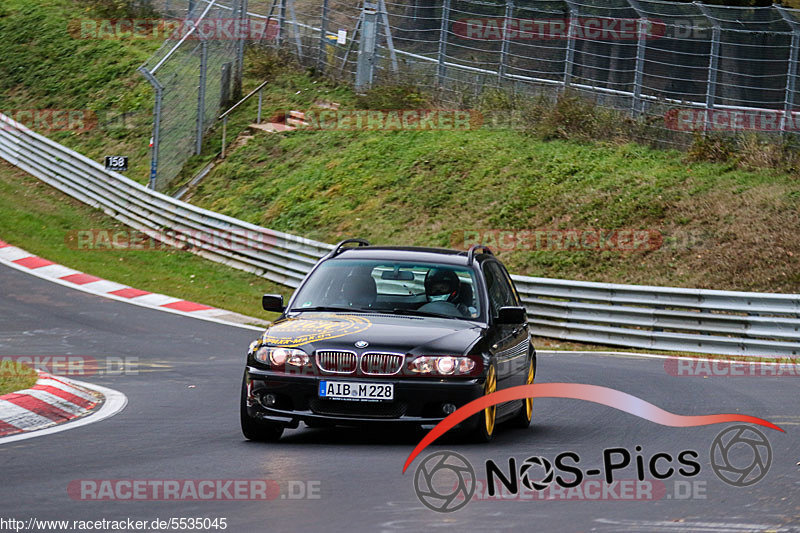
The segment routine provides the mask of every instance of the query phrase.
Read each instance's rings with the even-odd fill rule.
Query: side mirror
[[[262,297],[262,306],[264,310],[273,312],[282,313],[285,309],[283,301],[283,296],[278,294],[264,294]]]
[[[506,324],[519,325],[527,322],[527,316],[525,307],[505,306],[498,309],[497,324]]]

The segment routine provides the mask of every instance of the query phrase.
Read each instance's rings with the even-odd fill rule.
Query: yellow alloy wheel
[[[495,427],[496,411],[496,405],[493,405],[485,409],[485,428],[487,435],[491,436]],[[485,383],[484,394],[487,395],[496,392],[497,384],[496,372],[494,366],[490,366],[487,375]]]
[[[533,398],[529,397],[524,400],[527,419],[529,422],[532,418],[533,410]],[[535,369],[533,361],[531,360],[529,367],[527,376],[526,380],[526,384],[533,384],[534,381]]]

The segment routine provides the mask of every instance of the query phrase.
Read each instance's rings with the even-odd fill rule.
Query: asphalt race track
[[[173,517],[227,518],[228,531],[414,531],[442,529],[532,531],[800,531],[800,394],[798,377],[676,377],[668,374],[661,359],[581,355],[540,356],[536,382],[571,382],[601,385],[625,391],[677,414],[743,413],[764,418],[785,428],[786,434],[761,427],[772,446],[772,464],[764,480],[744,489],[723,483],[712,471],[708,453],[714,438],[726,425],[685,428],[666,427],[601,405],[565,399],[536,399],[534,421],[531,430],[501,429],[492,445],[436,443],[418,457],[404,476],[402,465],[421,435],[390,431],[301,428],[287,431],[278,445],[245,442],[239,430],[238,403],[245,350],[257,332],[138,307],[79,292],[0,266],[0,354],[79,355],[139,359],[136,365],[120,375],[78,378],[118,390],[128,396],[128,408],[108,420],[55,434],[0,445],[0,516],[19,519],[88,520],[167,520]],[[576,452],[585,468],[600,467],[604,448],[624,447],[632,452],[638,444],[646,461],[656,452],[698,451],[701,473],[691,478],[674,477],[664,481],[667,493],[658,499],[628,501],[478,500],[453,513],[437,513],[422,506],[414,491],[414,469],[432,451],[453,450],[468,458],[480,479],[485,477],[485,461],[491,459],[505,469],[511,456],[520,464],[532,455],[552,459],[564,451]],[[269,501],[84,501],[70,497],[69,482],[86,479],[105,480],[270,479],[282,486],[283,496]],[[696,487],[694,495],[676,492],[675,482]],[[634,465],[617,473],[617,479],[634,479]],[[293,499],[310,490],[312,498]]]

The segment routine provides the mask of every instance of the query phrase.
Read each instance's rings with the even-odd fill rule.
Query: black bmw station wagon
[[[312,427],[331,425],[355,426],[374,423],[433,425],[469,401],[503,388],[533,383],[536,370],[536,355],[530,339],[525,309],[507,271],[486,246],[474,246],[467,251],[430,248],[372,246],[364,240],[351,239],[340,242],[333,251],[316,264],[285,306],[281,295],[263,295],[263,308],[282,314],[249,349],[241,392],[241,426],[246,439],[275,442],[286,428],[297,428],[301,421]],[[516,426],[527,427],[533,415],[532,398],[491,407],[462,423],[460,431],[476,441],[490,441],[498,423],[508,420]]]

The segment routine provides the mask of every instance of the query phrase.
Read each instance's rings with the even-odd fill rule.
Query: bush
[[[153,17],[157,15],[157,11],[153,8],[151,0],[86,0],[86,2],[91,9],[99,15],[111,18],[140,17]]]
[[[380,85],[368,90],[365,94],[356,96],[356,103],[359,108],[364,109],[384,110],[397,109],[418,109],[430,107],[431,103],[431,99],[419,91],[417,87],[410,85]]]
[[[247,56],[245,62],[248,75],[257,79],[262,80],[275,79],[279,75],[286,72],[288,67],[300,68],[292,54],[281,49],[277,50],[263,47],[249,47],[247,50]]]

